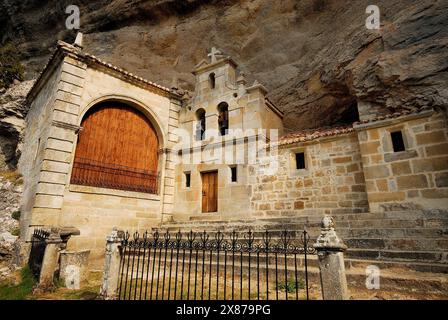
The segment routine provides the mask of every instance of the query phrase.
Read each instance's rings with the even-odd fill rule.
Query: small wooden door
[[[217,212],[217,208],[218,202],[217,203],[218,189],[218,171],[213,172],[201,173],[202,179],[202,212],[206,213],[207,212]]]

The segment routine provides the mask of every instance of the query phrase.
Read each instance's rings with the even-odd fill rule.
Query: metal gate
[[[35,229],[32,236],[31,243],[31,249],[28,262],[29,267],[32,273],[37,279],[39,278],[45,251],[46,245],[46,241],[51,233],[41,229]]]
[[[180,232],[159,234],[156,230],[152,235],[146,232],[141,235],[137,232],[131,237],[127,231],[122,242],[119,284],[119,299],[126,300],[234,300],[309,299],[308,255],[316,253],[311,244],[306,230],[302,231],[263,232],[225,233],[190,232],[184,235]]]

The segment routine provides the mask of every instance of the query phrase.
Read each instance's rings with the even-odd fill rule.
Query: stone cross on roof
[[[222,52],[217,49],[214,46],[213,48],[212,46],[211,51],[208,55],[208,57],[211,57],[211,63],[213,63],[217,61],[217,57],[218,55],[222,55]]]

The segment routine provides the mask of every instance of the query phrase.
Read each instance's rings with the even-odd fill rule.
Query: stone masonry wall
[[[81,231],[81,235],[71,239],[67,245],[70,250],[91,250],[90,261],[90,268],[101,268],[104,252],[104,239],[114,226],[131,231],[150,229],[160,224],[163,214],[171,214],[174,194],[174,164],[171,153],[173,146],[178,140],[174,132],[178,125],[179,102],[165,91],[148,87],[141,82],[125,81],[120,73],[115,70],[84,59],[63,50],[75,50],[64,48],[46,71],[34,92],[37,92],[27,118],[28,124],[21,167],[25,180],[24,201],[22,205],[21,236],[22,240],[28,240],[33,228],[37,226],[69,226],[77,228]],[[71,185],[70,180],[80,123],[85,112],[97,103],[107,100],[120,101],[138,109],[153,122],[159,137],[159,190],[157,196],[144,193]]]
[[[76,148],[76,139],[72,139],[67,175],[65,182],[61,212],[59,221],[59,225],[76,227],[81,230],[81,235],[71,239],[68,245],[69,250],[91,250],[89,261],[90,269],[101,269],[104,253],[104,240],[114,227],[131,232],[148,230],[159,225],[162,219],[162,213],[170,214],[172,210],[174,187],[174,164],[170,150],[176,142],[174,131],[177,127],[179,105],[171,101],[169,97],[163,96],[130,83],[118,78],[104,69],[99,69],[89,65],[85,73],[85,84],[80,97],[80,107],[75,117],[70,120],[72,125],[79,125],[86,111],[97,103],[106,100],[114,100],[123,102],[135,107],[150,118],[159,135],[159,191],[157,195],[143,193],[76,185],[70,184],[71,169]]]
[[[89,263],[91,269],[101,270],[102,265],[102,259],[104,256],[105,236],[115,227],[125,231],[133,232],[138,231],[142,233],[160,224],[161,217],[160,216],[161,205],[160,196],[135,192],[93,187],[75,185],[71,185],[64,195],[64,205],[62,209],[60,224],[64,226],[74,226],[80,230],[80,235],[72,238],[68,243],[68,250],[90,250]]]
[[[421,117],[417,119],[397,119],[373,126],[359,128],[359,138],[369,203],[371,212],[385,209],[389,206],[399,203],[406,203],[428,208],[441,208],[446,209],[448,205],[448,136],[446,116],[441,113],[437,113],[430,116]],[[406,150],[401,152],[393,152],[393,149],[390,132],[402,130]]]
[[[26,240],[28,236],[28,227],[31,223],[32,214],[31,213],[35,204],[35,199],[39,182],[46,177],[50,178],[47,173],[41,171],[41,165],[47,153],[46,151],[49,137],[52,119],[52,110],[54,102],[57,98],[58,94],[58,89],[57,85],[60,79],[61,70],[61,66],[58,67],[51,74],[46,80],[39,92],[31,104],[26,119],[26,128],[24,134],[24,144],[22,150],[22,154],[19,162],[18,169],[24,178],[24,189],[21,204],[21,217],[20,221],[21,237]],[[47,151],[56,154],[56,151]]]
[[[252,186],[251,207],[254,217],[276,217],[323,214],[353,213],[364,212],[368,210],[367,196],[365,190],[364,178],[358,141],[355,132],[351,134],[322,139],[303,143],[285,146],[279,149],[279,171],[271,175],[263,174],[263,170],[273,159],[266,158],[267,163],[249,166],[249,182]],[[295,152],[305,152],[306,164],[306,169],[297,170],[295,166]]]

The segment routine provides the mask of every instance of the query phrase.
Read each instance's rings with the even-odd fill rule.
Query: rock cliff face
[[[23,129],[25,125],[24,117],[25,117],[27,111],[24,104],[26,95],[35,81],[31,80],[17,83],[0,95],[0,171],[5,171],[14,169],[20,156],[20,150],[17,148],[21,141]]]
[[[2,174],[0,177],[0,281],[8,277],[15,268],[17,263],[14,252],[17,250],[17,235],[19,224],[17,220],[19,217],[19,205],[22,192],[22,180],[19,176],[12,174]]]
[[[444,0],[424,0],[420,1],[392,0],[375,1],[381,11],[381,30],[369,30],[365,27],[366,7],[373,2],[369,0],[345,1],[337,0],[152,0],[49,0],[44,4],[37,0],[18,1],[2,0],[0,10],[8,14],[0,16],[0,41],[5,42],[9,39],[18,40],[27,69],[27,78],[34,78],[44,65],[57,39],[73,41],[76,32],[65,30],[66,8],[68,4],[78,4],[81,10],[81,30],[85,35],[85,50],[141,76],[168,86],[173,77],[178,77],[181,87],[192,90],[194,78],[190,71],[204,57],[211,46],[217,47],[235,58],[251,81],[257,79],[270,89],[270,97],[285,113],[285,127],[290,130],[323,126],[350,122],[358,118],[357,104],[362,112],[373,109],[377,113],[390,112],[398,108],[419,108],[425,106],[445,107],[448,103],[448,24],[448,2]]]

